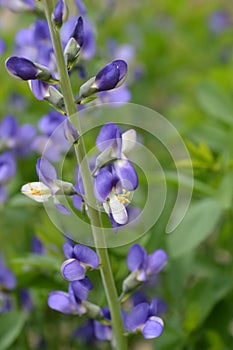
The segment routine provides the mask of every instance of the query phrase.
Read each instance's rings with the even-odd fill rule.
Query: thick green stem
[[[115,345],[117,350],[127,350],[127,342],[124,333],[124,329],[121,314],[120,303],[118,299],[116,288],[109,259],[108,251],[106,247],[104,233],[101,227],[101,219],[100,214],[96,207],[96,201],[93,189],[93,181],[87,160],[84,141],[82,136],[79,137],[79,143],[74,145],[77,158],[80,165],[80,169],[82,176],[85,192],[85,197],[91,223],[93,236],[97,252],[100,258],[101,263],[100,268],[101,275],[106,295],[111,314]],[[69,77],[66,66],[59,32],[53,23],[51,17],[54,5],[52,0],[43,0],[46,16],[50,30],[60,78],[60,84],[64,99],[67,116],[71,122],[76,128],[81,136],[82,135],[81,128],[77,114],[77,107],[75,103]],[[70,118],[75,115],[75,118]]]

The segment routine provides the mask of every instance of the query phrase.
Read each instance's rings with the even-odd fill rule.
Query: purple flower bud
[[[100,71],[97,74],[95,79],[95,83],[98,90],[99,91],[103,91],[110,90],[121,85],[121,84],[126,76],[127,72],[127,65],[125,61],[121,60],[115,60],[107,65]]]
[[[68,10],[66,5],[64,1],[65,0],[58,0],[54,10],[52,16],[53,21],[59,29],[66,20],[68,16]]]
[[[38,71],[34,63],[29,60],[28,59],[14,56],[11,56],[6,62],[6,67],[8,71],[10,74],[23,80],[30,80],[37,79]]]
[[[83,20],[81,16],[77,19],[77,21],[75,27],[72,34],[71,33],[71,37],[75,39],[79,46],[82,47],[84,42],[84,31]]]

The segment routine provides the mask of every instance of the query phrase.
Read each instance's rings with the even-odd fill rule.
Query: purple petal
[[[83,18],[84,22],[84,43],[82,47],[82,58],[85,60],[89,60],[95,55],[96,49],[96,39],[94,33],[93,25],[91,23],[86,17]]]
[[[82,47],[84,43],[84,33],[83,20],[81,16],[80,16],[77,21],[73,32],[71,35],[76,41],[80,47]]]
[[[63,115],[58,112],[54,110],[53,110],[51,111],[50,111],[39,120],[38,126],[41,132],[49,136],[51,136],[60,125],[64,122],[65,118]]]
[[[6,115],[2,120],[0,126],[0,137],[4,139],[7,138],[11,138],[15,136],[17,132],[18,128],[18,124],[16,118],[10,115]]]
[[[74,258],[73,251],[73,246],[69,243],[67,242],[63,244],[63,251],[64,255],[67,259],[71,259]]]
[[[127,260],[127,265],[130,271],[132,272],[139,269],[142,266],[146,259],[147,255],[146,250],[138,244],[134,244],[130,249],[128,253]]]
[[[64,0],[58,0],[53,12],[53,20],[58,26],[62,25],[63,19],[64,11],[66,11],[65,4],[64,5]]]
[[[0,265],[0,285],[3,285],[4,288],[10,290],[14,289],[16,285],[16,278],[12,271],[5,266],[3,262],[2,257],[0,257],[1,258]]]
[[[126,325],[127,329],[133,332],[138,328],[145,323],[148,317],[149,309],[149,305],[146,303],[142,303],[133,308],[133,309],[130,314],[126,316]]]
[[[12,56],[6,62],[6,67],[9,73],[14,76],[21,78],[23,80],[31,80],[36,79],[38,72],[38,71],[34,63],[27,59],[22,57]]]
[[[46,96],[48,92],[49,88],[49,84],[46,83],[39,80],[31,80],[29,83],[30,88],[35,97],[39,100],[43,100]]]
[[[76,309],[75,308],[71,302],[69,296],[69,294],[61,291],[54,291],[50,293],[48,299],[48,304],[50,308],[61,312],[65,314],[74,314],[76,313]]]
[[[87,299],[89,290],[90,290],[94,287],[93,286],[90,280],[86,277],[82,280],[70,282],[72,283],[70,285],[73,291],[75,298],[76,298],[81,301],[85,301]]]
[[[5,41],[1,38],[0,39],[0,54],[4,53],[4,52],[6,49],[6,45]]]
[[[77,195],[73,195],[75,196],[72,196],[72,200],[74,207],[80,211],[82,210],[83,201],[81,197]]]
[[[120,132],[120,128],[115,124],[110,122],[111,123],[106,123],[101,129],[97,137],[96,141],[96,145],[100,152],[102,152],[112,144],[116,138],[117,133],[118,129]]]
[[[46,185],[51,188],[53,181],[57,179],[57,176],[55,168],[44,158],[42,158],[42,157],[38,159],[36,166],[37,175],[38,175],[40,181],[41,181]]]
[[[159,337],[162,334],[164,326],[162,319],[158,317],[151,317],[145,324],[143,328],[142,329],[142,333],[145,339],[151,339]]]
[[[92,267],[94,269],[98,267],[100,262],[99,263],[99,258],[96,252],[94,251],[90,248],[84,245],[79,244],[74,246],[74,254],[76,258],[77,259],[81,262],[87,265]]]
[[[61,269],[63,277],[67,280],[70,281],[80,280],[84,278],[85,276],[85,268],[81,265],[80,264],[78,260],[74,259],[68,259],[70,260],[66,260],[62,265]]]
[[[94,185],[94,189],[97,200],[101,202],[104,202],[111,192],[114,185],[113,181],[114,179],[113,175],[106,167],[101,169],[100,170],[95,179]]]
[[[127,160],[117,160],[119,161],[115,161],[114,164],[117,176],[120,178],[122,185],[122,187],[130,191],[134,190],[137,188],[138,184],[138,177],[136,172],[131,162]]]
[[[107,65],[101,70],[97,73],[95,80],[96,86],[99,92],[100,91],[104,91],[112,89],[116,87],[120,79],[120,75],[119,70],[118,70],[116,65],[112,62]]]
[[[65,206],[59,202],[57,198],[54,198],[54,203],[57,210],[61,213],[65,215],[71,215],[71,212],[65,207],[67,206]]]
[[[0,155],[0,183],[1,185],[6,183],[15,175],[16,171],[16,167],[15,160],[12,153],[10,152],[5,152],[1,154]]]
[[[147,274],[150,275],[154,275],[159,273],[164,267],[166,263],[168,258],[166,252],[160,248],[153,253],[148,256],[147,261],[148,265],[147,270]]]
[[[103,324],[97,321],[94,321],[94,329],[95,335],[98,340],[106,340],[110,341],[112,338],[112,331],[111,327]]]

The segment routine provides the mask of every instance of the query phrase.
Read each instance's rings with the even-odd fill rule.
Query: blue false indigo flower
[[[229,27],[231,23],[230,14],[226,11],[216,11],[212,13],[208,20],[209,28],[212,32],[219,34],[223,32]]]
[[[82,280],[84,277],[87,269],[92,268],[90,269],[95,269],[99,266],[100,262],[97,253],[90,248],[81,244],[78,244],[73,247],[68,243],[65,243],[63,247],[64,252],[67,259],[63,264],[61,268],[63,277],[69,281]]]
[[[54,291],[50,293],[48,299],[48,303],[49,307],[55,310],[65,314],[77,314],[81,316],[85,314],[96,317],[102,317],[102,311],[98,306],[88,302],[86,302],[89,290],[93,287],[89,279],[86,276],[83,280],[70,282],[69,286],[68,293],[61,291]]]
[[[106,163],[108,163],[111,159],[114,160],[116,159],[121,160],[127,160],[128,155],[132,151],[135,146],[137,137],[136,132],[134,129],[127,130],[126,132],[122,133],[119,127],[115,123],[110,122],[105,124],[101,129],[97,137],[96,141],[96,145],[100,152],[103,152],[96,158],[96,167],[94,173],[101,167]],[[120,165],[120,163],[117,164]]]
[[[74,187],[71,183],[66,182],[57,179],[57,174],[55,168],[44,158],[39,158],[37,162],[36,169],[38,177],[42,181],[38,182],[32,182],[25,185],[21,188],[21,192],[30,198],[38,202],[46,202],[52,196],[54,201],[55,206],[58,210],[64,214],[70,214],[70,213],[65,206],[61,204],[57,198],[57,195],[73,195],[77,193]]]
[[[0,185],[2,185],[7,184],[12,177],[14,177],[14,176],[16,172],[16,166],[14,157],[12,153],[13,152],[3,152],[5,153],[0,154]]]
[[[16,284],[16,278],[12,271],[10,269],[5,266],[2,255],[0,253],[0,287],[7,290],[11,290],[15,288]]]
[[[134,244],[130,249],[128,253],[127,260],[127,265],[131,273],[125,280],[123,283],[123,292],[126,293],[132,290],[136,287],[141,283],[146,281],[150,278],[156,276],[164,267],[167,261],[167,255],[165,251],[161,249],[155,250],[152,254],[148,255],[146,251],[143,247],[138,244]]]
[[[126,327],[129,331],[134,332],[138,331],[142,333],[145,339],[151,339],[159,337],[162,334],[164,326],[163,320],[159,317],[154,314],[154,312],[153,308],[151,308],[149,304],[145,303],[141,303],[134,307],[130,314],[126,316],[125,322],[126,326]]]
[[[69,69],[70,70],[77,60],[78,57],[82,46],[83,46],[84,40],[84,29],[83,20],[81,16],[77,19],[77,20],[75,27],[66,46],[64,50],[64,54],[68,70]]]
[[[78,102],[83,98],[88,97],[94,93],[97,92],[110,90],[119,87],[124,81],[126,77],[127,71],[127,63],[122,60],[115,60],[108,64],[98,72],[96,76],[90,79],[80,87],[79,96]]]
[[[55,24],[58,28],[61,28],[62,24],[67,20],[68,16],[68,9],[66,4],[64,0],[58,0],[53,12],[52,17],[52,19]]]
[[[33,80],[38,79],[47,82],[55,82],[55,80],[52,76],[50,71],[48,67],[35,63],[23,57],[11,56],[13,57],[8,58],[6,62],[6,67],[9,73],[10,74],[15,77],[19,78],[23,80]]]
[[[112,215],[114,221],[118,224],[123,225],[128,222],[128,215],[125,206],[130,203],[131,191],[137,188],[138,182],[136,173],[133,167],[129,161],[125,161],[125,172],[122,170],[120,175],[124,174],[121,178],[114,167],[110,165],[100,169],[95,179],[94,186],[95,193],[97,200],[103,203],[104,209],[108,215]]]

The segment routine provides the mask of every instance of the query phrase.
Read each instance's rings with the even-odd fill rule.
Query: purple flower
[[[11,290],[15,288],[16,284],[16,278],[15,276],[10,269],[5,266],[1,253],[0,256],[0,286],[5,289],[7,290]]]
[[[14,176],[16,172],[16,167],[15,160],[13,156],[12,152],[5,152],[1,154],[0,155],[0,185],[2,185],[8,183],[11,178],[14,177]]]
[[[78,18],[73,31],[71,35],[71,37],[75,39],[79,46],[82,47],[84,43],[84,28],[83,19],[81,16]]]
[[[118,88],[114,90],[98,92],[98,96],[101,103],[113,103],[113,104],[118,102],[121,103],[126,103],[130,101],[131,97],[131,93],[128,87],[124,84]]]
[[[110,90],[119,87],[124,81],[126,77],[127,71],[127,63],[122,60],[115,60],[108,64],[98,72],[96,76],[90,79],[80,87],[79,96],[79,101],[83,98],[87,97],[97,92]]]
[[[213,32],[218,34],[223,32],[230,24],[230,16],[228,12],[224,11],[216,11],[212,13],[208,20],[210,30]]]
[[[38,79],[47,82],[52,82],[54,81],[50,72],[49,68],[45,66],[39,65],[26,58],[22,57],[12,56],[6,60],[6,67],[9,73],[13,76],[19,78],[23,80],[33,80]]]
[[[34,234],[31,240],[31,249],[34,254],[43,255],[45,252],[45,248],[43,244],[39,238],[36,236]]]
[[[60,203],[57,197],[59,195],[72,195],[76,194],[76,190],[72,184],[61,180],[58,180],[56,170],[45,158],[39,158],[37,162],[36,169],[38,177],[42,181],[38,182],[32,182],[25,185],[21,188],[21,192],[30,198],[38,202],[46,202],[52,196],[54,201],[55,206],[61,213],[66,214],[71,214],[66,207]]]
[[[99,265],[100,261],[98,256],[95,251],[88,247],[81,244],[78,244],[73,247],[68,243],[65,243],[63,247],[64,253],[67,259],[63,264],[61,268],[63,277],[69,281],[81,280],[84,278],[87,268],[96,269]]]
[[[4,53],[6,48],[6,46],[5,42],[1,37],[0,40],[0,54]]]
[[[167,261],[167,255],[165,251],[161,249],[155,250],[151,255],[147,255],[146,251],[143,247],[138,244],[134,244],[130,249],[128,253],[127,260],[127,266],[131,272],[137,272],[137,277],[135,278],[139,281],[145,281],[149,277],[157,275],[164,267]]]
[[[152,309],[151,308],[149,304],[145,303],[141,303],[134,307],[130,314],[126,316],[125,324],[127,329],[132,332],[139,331],[142,333],[145,339],[151,339],[159,337],[162,334],[164,326],[163,320],[159,317],[154,314],[154,310]]]
[[[90,303],[85,302],[87,298],[89,290],[93,288],[92,284],[86,276],[83,280],[74,281],[69,284],[69,288],[68,293],[61,291],[54,291],[50,293],[48,299],[48,303],[49,307],[57,311],[61,312],[65,314],[78,314],[80,316],[89,312],[95,306]],[[98,307],[96,310],[97,313],[101,311]]]
[[[31,151],[32,145],[32,141],[34,140],[36,133],[35,127],[29,124],[25,124],[21,126],[19,126],[16,119],[12,116],[8,115],[3,118],[0,124],[0,135],[2,146],[7,149],[11,149],[16,156],[26,156]]]
[[[54,22],[57,26],[59,29],[62,25],[64,21],[65,22],[68,16],[68,10],[66,5],[64,1],[65,0],[58,0],[53,12],[52,17],[52,18]]]

